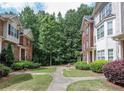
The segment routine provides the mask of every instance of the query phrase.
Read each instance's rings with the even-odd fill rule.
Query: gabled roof
[[[93,21],[93,17],[89,15],[84,15],[83,19],[88,20],[86,21],[92,22]]]
[[[27,29],[26,27],[26,29],[22,27],[21,23],[18,16],[14,14],[0,14],[0,19],[4,21],[8,21],[9,20],[14,21],[12,20],[16,21],[17,24],[20,28],[20,33],[21,35],[25,35],[27,37],[31,39],[33,39],[33,37],[31,29]]]
[[[22,26],[18,16],[14,14],[0,14],[0,19],[4,20],[3,21],[11,20],[15,19],[13,20],[17,20],[16,21],[21,28],[22,28]]]
[[[10,19],[17,16],[18,15],[12,14],[0,14],[1,17]]]
[[[94,23],[92,22],[94,21],[92,16],[88,15],[84,15],[84,17],[83,17],[81,26],[80,31],[82,31],[84,23],[84,21],[86,21],[90,23]]]
[[[98,12],[98,11],[102,11],[100,10],[109,2],[97,2],[96,1],[95,6],[93,10],[92,16],[94,17]]]
[[[33,39],[33,37],[31,29],[25,29],[27,28],[23,29],[22,33],[20,34],[27,37],[31,40]]]

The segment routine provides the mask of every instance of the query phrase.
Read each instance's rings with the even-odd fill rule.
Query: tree
[[[34,14],[34,12],[30,7],[26,6],[22,12],[21,11],[20,18],[22,23],[24,27],[33,29],[32,30],[33,36],[34,37],[33,46],[33,61],[36,62],[40,62],[45,65],[48,65],[48,61],[50,64],[61,64],[69,62],[74,62],[76,61],[79,54],[79,52],[81,49],[81,33],[80,28],[82,23],[82,19],[84,15],[91,15],[93,8],[83,4],[81,4],[79,8],[77,10],[71,9],[66,12],[65,17],[62,17],[62,16],[61,12],[59,12],[57,17],[56,17],[54,12],[51,16],[51,14],[47,13],[44,11],[40,11],[36,14]]]
[[[52,65],[52,61],[53,59],[52,58],[54,57],[52,57],[54,53],[56,53],[58,49],[56,48],[58,48],[59,36],[60,35],[58,29],[58,23],[57,23],[54,15],[50,15],[46,13],[45,15],[39,15],[39,21],[40,25],[39,29],[40,33],[40,39],[39,39],[41,43],[40,45],[42,49],[46,51],[48,54],[49,52],[49,56],[50,60],[49,58],[50,64],[51,65]]]
[[[30,28],[32,30],[33,38],[33,60],[34,62],[38,62],[39,60],[39,55],[38,54],[40,53],[39,46],[39,32],[38,28],[39,24],[37,22],[37,16],[35,15],[33,10],[28,6],[26,6],[22,12],[21,10],[20,16],[21,22],[25,29],[26,28]]]
[[[7,61],[7,66],[11,67],[10,66],[14,63],[14,55],[12,49],[11,43],[9,43],[7,49],[7,57],[6,55]]]
[[[4,49],[1,51],[0,58],[0,63],[6,65],[7,65],[7,61],[6,63],[7,59],[7,53],[6,49]]]
[[[84,15],[91,15],[93,8],[83,4],[81,4],[81,5],[77,10],[77,11],[73,9],[71,9],[66,12],[64,20],[65,20],[64,25],[64,37],[66,41],[65,44],[65,51],[67,52],[66,55],[66,61],[71,62],[77,61],[76,60],[77,58],[75,56],[75,51],[80,51],[81,49],[81,33],[80,28],[82,23],[82,19]]]

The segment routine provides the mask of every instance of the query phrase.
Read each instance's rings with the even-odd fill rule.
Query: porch
[[[89,48],[81,52],[82,60],[87,62],[88,63],[92,62],[96,60],[96,49],[94,47],[90,47],[92,48]]]
[[[119,52],[118,57],[119,55],[118,59],[123,60],[124,60],[124,34],[120,34],[118,35],[113,37],[113,40],[117,41],[118,45],[118,54]]]

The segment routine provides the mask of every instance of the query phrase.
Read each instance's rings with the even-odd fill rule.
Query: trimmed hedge
[[[107,63],[109,62],[105,60],[96,60],[96,61],[91,63],[90,65],[90,69],[94,72],[101,73],[103,72],[102,69],[103,66]]]
[[[39,63],[35,63],[28,61],[20,61],[18,62],[13,64],[11,68],[14,70],[18,70],[27,69],[39,68],[40,66],[40,64]]]
[[[106,78],[110,81],[114,83],[119,84],[124,86],[124,61],[112,61],[114,62],[107,63],[107,64],[103,66],[103,72]]]
[[[5,66],[2,64],[0,64],[0,77],[8,76],[11,71],[11,69],[9,67]]]
[[[79,61],[75,63],[75,65],[76,69],[83,70],[90,70],[90,68],[89,64],[85,63],[87,62],[81,61]]]

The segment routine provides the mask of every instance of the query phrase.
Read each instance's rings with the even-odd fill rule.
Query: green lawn
[[[56,67],[43,67],[39,68],[30,70],[33,72],[42,73],[51,73],[56,71]]]
[[[17,89],[17,91],[21,90],[30,91],[40,91],[40,90],[42,91],[47,90],[48,87],[52,80],[52,77],[49,75],[37,75],[25,74],[21,74],[23,75],[9,76],[8,78],[4,78],[0,80],[0,90],[4,90],[13,91],[11,90],[16,91]]]
[[[64,73],[62,74],[66,77],[85,77],[96,76],[101,75],[103,74],[98,74],[93,72],[89,70],[81,70],[73,69],[65,70],[64,68]]]
[[[105,80],[87,80],[83,81],[79,81],[71,84],[67,87],[67,91],[124,91],[124,88],[114,85],[111,83]]]

